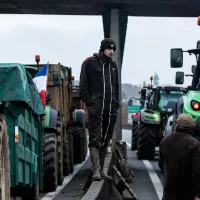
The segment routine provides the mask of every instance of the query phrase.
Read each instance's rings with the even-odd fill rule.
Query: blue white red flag
[[[45,65],[41,68],[41,69],[35,76],[33,79],[34,84],[35,83],[40,95],[41,100],[44,107],[45,109],[46,105],[46,99],[47,83],[47,78],[48,68],[48,64],[47,64]]]

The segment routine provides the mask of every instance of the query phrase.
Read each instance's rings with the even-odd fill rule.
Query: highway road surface
[[[157,155],[154,161],[142,160],[138,160],[136,154],[136,152],[130,150],[131,136],[131,131],[129,130],[123,130],[123,140],[127,142],[127,146],[129,147],[128,152],[128,162],[131,169],[133,170],[135,177],[132,184],[132,188],[134,192],[137,196],[138,200],[162,200],[163,186],[162,184],[163,180],[163,176],[158,166],[158,150],[156,147],[157,153]]]
[[[142,160],[138,160],[136,156],[136,152],[130,150],[131,136],[131,130],[123,130],[123,140],[127,142],[128,152],[128,162],[131,169],[133,170],[135,177],[131,185],[134,192],[137,196],[138,200],[162,200],[162,193],[163,189],[162,180],[162,175],[160,170],[158,166],[158,156],[154,161]],[[69,176],[65,178],[63,185],[58,187],[57,191],[46,194],[40,194],[40,200],[80,200],[84,193],[83,188],[88,186],[87,180],[91,173],[90,167],[90,160],[88,154],[87,160],[81,164],[75,166],[74,173]],[[16,200],[20,200],[17,197]]]

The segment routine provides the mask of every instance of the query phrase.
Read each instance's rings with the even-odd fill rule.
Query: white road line
[[[57,187],[56,191],[54,192],[50,192],[45,195],[41,200],[51,200],[57,196],[61,191],[70,181],[77,173],[85,163],[89,157],[89,149],[85,160],[85,161],[80,164],[74,165],[74,169],[73,174],[71,174],[65,177],[62,185]]]
[[[127,146],[131,147],[131,144],[127,142],[126,141]]]
[[[159,199],[160,200],[162,200],[163,192],[163,187],[161,182],[154,169],[151,163],[147,160],[143,160],[143,162],[147,170],[153,184]]]
[[[156,192],[158,196],[159,200],[162,200],[163,192],[163,186],[153,167],[149,160],[142,160],[147,170],[152,182]],[[126,142],[127,146],[131,147],[131,144]]]

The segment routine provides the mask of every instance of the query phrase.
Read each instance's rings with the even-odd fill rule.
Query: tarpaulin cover
[[[22,101],[26,103],[33,109],[36,114],[40,115],[44,115],[45,111],[43,106],[37,89],[29,73],[26,71],[24,66],[20,64],[16,63],[0,63],[0,102],[18,101]]]

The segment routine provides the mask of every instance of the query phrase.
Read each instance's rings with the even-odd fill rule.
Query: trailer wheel
[[[43,178],[44,182],[44,191],[47,192],[55,191],[57,187],[57,179],[58,169],[57,160],[58,156],[57,147],[57,142],[56,135],[54,134],[48,133],[43,136],[43,162],[44,174]]]
[[[87,155],[88,149],[88,145],[87,134],[88,136],[86,126],[86,121],[84,120],[82,124],[82,138],[81,136],[82,140],[82,161],[85,161]]]
[[[137,155],[138,159],[150,159],[148,160],[154,159],[155,155],[156,140],[157,128],[155,126],[142,123],[140,123],[139,128],[139,137],[137,151]]]
[[[73,136],[74,152],[74,163],[77,164],[81,163],[83,160],[83,135],[82,137],[83,133],[83,129],[82,126],[74,126],[73,129],[73,134],[72,132]]]
[[[69,157],[70,173],[74,172],[73,171],[74,161],[74,147],[76,148],[79,148],[77,143],[76,145],[75,143],[75,147],[74,144],[74,138],[73,136],[74,128],[73,126],[69,126],[67,127],[68,143]]]
[[[137,150],[137,146],[139,134],[139,131],[138,122],[133,122],[132,127],[132,137],[131,146],[131,150]]]
[[[83,159],[81,160],[85,161],[88,151],[88,145],[87,134],[87,130],[84,126],[83,131],[83,151],[82,149],[83,155]]]
[[[57,142],[58,148],[58,178],[57,182],[58,180],[58,185],[62,185],[64,179],[63,172],[63,134],[61,128],[61,120],[59,116],[57,119],[57,132],[58,144]]]
[[[64,176],[66,176],[70,174],[70,165],[69,150],[69,138],[67,132],[66,134],[66,129],[65,132],[64,136],[63,151],[63,172]]]
[[[10,168],[9,151],[8,138],[7,131],[7,127],[5,117],[4,115],[0,114],[0,157],[0,166],[1,172],[0,170],[0,175],[1,181],[0,179],[1,196],[1,200],[10,200]]]
[[[39,171],[37,167],[36,178],[36,184],[31,188],[26,189],[23,193],[25,194],[22,196],[22,200],[39,200]]]

